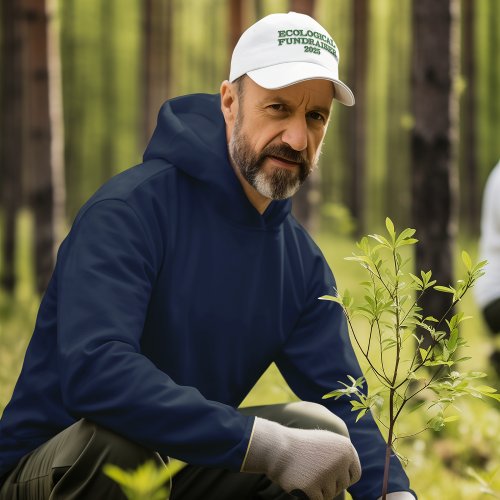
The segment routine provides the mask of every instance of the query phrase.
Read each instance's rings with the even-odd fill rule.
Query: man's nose
[[[282,134],[282,141],[289,145],[292,148],[297,151],[304,151],[307,147],[307,123],[305,117],[293,117],[287,122],[286,127]]]

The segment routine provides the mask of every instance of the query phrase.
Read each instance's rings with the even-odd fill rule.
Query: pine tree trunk
[[[77,69],[79,60],[78,42],[76,34],[79,14],[76,8],[76,0],[64,0],[60,6],[62,32],[61,39],[63,70],[64,92],[63,99],[65,104],[64,108],[65,138],[65,172],[67,191],[67,203],[66,207],[69,220],[74,218],[85,197],[82,191],[83,181],[82,177],[84,170],[79,149],[83,132],[83,116],[85,111],[86,101],[85,87],[80,78]]]
[[[9,0],[2,0],[1,8],[2,66],[1,92],[0,96],[2,109],[0,121],[0,132],[2,140],[0,142],[0,202],[3,215],[2,258],[3,264],[1,269],[0,284],[7,293],[13,293],[16,285],[15,264],[16,232],[16,221],[21,202],[21,175],[23,164],[23,121],[22,117],[23,101],[22,51],[23,45],[20,3]]]
[[[100,159],[101,163],[102,183],[112,177],[114,171],[113,136],[115,132],[113,127],[116,113],[115,96],[115,80],[116,70],[114,48],[114,0],[106,0],[101,2],[101,25],[100,29],[101,33],[101,51],[100,55],[101,59],[102,74],[104,75],[102,86],[102,100],[105,111],[102,116],[103,124],[103,140],[101,143],[101,152]]]
[[[144,103],[143,137],[146,144],[149,139],[156,125],[156,121],[159,109],[163,103],[171,94],[170,74],[171,70],[172,16],[172,0],[145,0],[143,4],[143,38],[144,44],[143,67]]]
[[[366,142],[366,81],[368,34],[368,0],[354,0],[352,4],[353,12],[353,50],[352,74],[353,90],[356,100],[351,116],[352,124],[352,142],[350,177],[350,194],[349,205],[353,216],[356,222],[356,233],[358,237],[365,233],[365,222],[364,218],[365,208],[365,197],[364,188],[365,184]]]
[[[391,217],[397,228],[403,228],[411,225],[410,216],[410,198],[408,194],[410,190],[410,163],[408,126],[403,124],[403,119],[408,120],[410,101],[410,93],[409,84],[410,44],[411,0],[400,0],[391,7],[389,22],[394,28],[389,31],[389,45],[391,49],[391,60],[388,81],[388,99],[386,112],[388,124],[387,135],[387,169],[385,205],[385,214]]]
[[[463,22],[463,71],[466,82],[466,87],[463,99],[462,126],[463,153],[462,162],[464,203],[462,203],[462,212],[465,224],[468,230],[473,234],[478,232],[480,213],[480,208],[478,192],[478,168],[476,152],[476,101],[475,96],[476,92],[475,77],[475,39],[474,35],[475,13],[475,0],[463,0],[463,10],[462,14]]]
[[[27,43],[26,78],[28,110],[27,123],[27,144],[26,149],[28,156],[26,183],[29,203],[34,215],[36,288],[40,294],[45,290],[54,266],[56,252],[63,222],[64,202],[63,125],[58,37],[55,33],[53,3],[45,0],[23,0],[24,4],[25,35]]]
[[[229,9],[230,7],[229,17],[230,49],[229,53],[233,53],[232,52],[239,38],[243,31],[243,9],[242,0],[230,0]]]
[[[412,208],[414,225],[420,242],[417,247],[416,260],[417,270],[432,270],[434,278],[441,284],[448,285],[453,282],[453,248],[457,231],[456,222],[457,172],[456,163],[457,119],[457,101],[453,93],[453,84],[458,68],[458,47],[457,30],[458,0],[420,0],[413,3],[412,107],[415,120],[411,143],[412,167]],[[450,299],[449,294],[433,292],[424,296],[421,304],[426,314],[439,318],[447,311]],[[423,333],[426,346],[430,341],[429,336]]]

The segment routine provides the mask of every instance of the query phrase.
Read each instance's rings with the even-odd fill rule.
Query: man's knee
[[[104,461],[118,465],[123,468],[134,468],[148,460],[153,460],[159,464],[164,464],[157,452],[148,449],[143,446],[120,435],[113,431],[86,419],[82,419],[77,423],[72,436],[73,445],[76,451],[80,450],[80,455],[84,454],[99,457]],[[72,457],[74,463],[76,457]]]
[[[53,473],[56,480],[50,498],[55,500],[89,498],[124,499],[123,494],[117,484],[103,474],[102,469],[105,464],[112,464],[124,469],[135,469],[147,460],[155,460],[159,465],[164,463],[158,454],[112,431],[87,420],[81,420],[68,429],[65,445],[60,448],[53,461]]]
[[[64,430],[23,458],[10,474],[6,478],[0,492],[0,499],[9,500],[13,498],[24,500],[31,498],[50,498],[54,500],[72,500],[84,498],[105,498],[110,500],[123,499],[124,497],[118,485],[102,474],[101,469],[107,462],[129,469],[134,469],[147,460],[152,459],[161,464],[163,463],[158,454],[111,431],[86,420],[80,420]]]
[[[287,409],[293,416],[294,422],[298,423],[292,427],[295,427],[313,429],[319,429],[331,431],[349,438],[349,433],[346,425],[342,419],[333,413],[321,404],[304,401],[299,401],[301,402],[290,403]]]
[[[320,404],[303,401],[290,403],[241,408],[240,410],[243,414],[256,416],[277,422],[283,425],[290,427],[308,429],[319,429],[331,431],[349,438],[347,427],[341,419],[326,408]]]

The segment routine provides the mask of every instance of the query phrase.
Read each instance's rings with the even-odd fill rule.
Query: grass
[[[399,451],[409,459],[407,470],[412,486],[417,491],[420,500],[450,499],[459,500],[481,500],[494,497],[480,490],[487,487],[471,477],[470,470],[475,471],[485,482],[490,481],[496,491],[500,492],[500,407],[494,400],[490,403],[471,399],[461,404],[461,418],[456,422],[452,422],[441,432],[428,431],[401,443]],[[30,267],[26,264],[19,269],[21,285],[12,299],[0,291],[0,413],[8,402],[21,367],[25,351],[34,325],[39,299],[34,295]],[[470,293],[463,301],[462,308],[472,319],[465,323],[462,333],[470,345],[464,355],[471,356],[471,360],[464,362],[461,370],[489,371],[487,358],[492,342]],[[347,237],[320,235],[317,240],[331,265],[341,289],[349,288],[355,294],[360,292],[356,284],[364,279],[361,269],[355,264],[342,260],[355,250],[354,242]],[[266,404],[290,401],[295,397],[273,364],[262,377],[245,400],[244,405]],[[407,434],[425,424],[425,417],[415,411],[400,423],[400,432]],[[28,243],[23,239],[20,249],[20,262],[29,262]],[[20,233],[29,233],[29,217],[20,220]],[[476,244],[464,242],[461,246],[474,257]],[[498,380],[491,378],[484,383],[498,387]]]

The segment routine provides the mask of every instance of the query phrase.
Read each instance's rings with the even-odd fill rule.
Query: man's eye
[[[320,121],[325,122],[326,120],[324,116],[321,113],[317,112],[310,112],[309,115],[310,118],[315,121]]]
[[[285,105],[276,103],[277,104],[272,104],[268,106],[268,107],[274,111],[284,111],[284,106]]]

